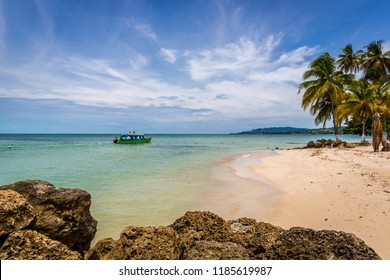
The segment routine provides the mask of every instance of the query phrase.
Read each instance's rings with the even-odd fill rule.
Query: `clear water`
[[[152,135],[152,143],[141,145],[114,145],[112,141],[115,135],[44,135],[0,134],[0,185],[9,184],[20,180],[35,179],[50,181],[57,187],[80,188],[89,192],[92,196],[91,213],[98,221],[98,231],[95,240],[107,237],[118,238],[120,232],[128,225],[168,225],[187,211],[191,210],[207,189],[211,173],[211,167],[225,157],[270,148],[288,148],[304,146],[309,140],[334,138],[332,135]],[[358,136],[343,135],[342,139],[348,141],[360,141]]]

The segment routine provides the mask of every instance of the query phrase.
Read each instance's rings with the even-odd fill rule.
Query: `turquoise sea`
[[[304,146],[310,140],[334,138],[333,135],[147,135],[153,137],[151,144],[135,145],[114,145],[112,141],[115,134],[84,135],[68,134],[0,134],[0,185],[9,184],[20,180],[37,179],[49,181],[58,187],[86,189],[92,196],[91,213],[98,221],[98,231],[95,240],[107,237],[117,238],[125,226],[132,225],[144,226],[151,225],[168,225],[189,210],[193,210],[195,204],[207,190],[212,167],[224,158],[250,152],[277,148],[290,148]],[[359,142],[360,136],[342,135],[342,140]]]

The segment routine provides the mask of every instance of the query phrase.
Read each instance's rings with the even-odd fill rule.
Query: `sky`
[[[146,0],[0,0],[0,133],[124,133],[131,130],[147,133],[230,133],[266,127],[283,126],[314,128],[314,117],[301,108],[302,93],[298,95],[298,87],[310,61],[326,51],[336,57],[347,43],[351,43],[357,51],[373,41],[384,40],[384,50],[390,50],[390,1],[384,0]]]

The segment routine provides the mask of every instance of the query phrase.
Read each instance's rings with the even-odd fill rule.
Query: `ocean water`
[[[334,138],[332,135],[147,135],[153,137],[151,144],[131,145],[113,145],[114,134],[96,135],[24,134],[0,134],[0,185],[9,184],[20,180],[37,179],[49,181],[58,187],[84,189],[92,195],[91,213],[98,221],[98,230],[95,241],[105,237],[118,238],[121,231],[128,225],[146,226],[151,225],[168,225],[187,211],[192,210],[210,186],[211,168],[224,158],[251,152],[279,148],[290,148],[304,146],[310,140]],[[359,136],[342,135],[342,140],[351,141],[360,141]]]

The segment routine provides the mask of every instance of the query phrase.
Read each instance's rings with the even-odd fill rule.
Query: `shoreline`
[[[371,247],[384,259],[390,260],[390,242],[387,237],[390,230],[390,175],[387,167],[390,162],[390,153],[383,152],[373,153],[371,146],[359,146],[352,149],[325,148],[313,149],[291,149],[272,152],[268,150],[254,152],[227,158],[217,164],[212,171],[212,180],[202,203],[203,206],[227,219],[234,219],[242,217],[248,217],[279,226],[286,229],[296,226],[306,227],[319,230],[328,229],[353,233]]]
[[[267,149],[243,154],[237,154],[223,159],[218,162],[212,167],[210,179],[207,184],[201,197],[201,202],[194,207],[197,209],[206,209],[228,220],[233,220],[244,217],[248,217],[253,218],[259,221],[265,216],[274,199],[281,195],[281,191],[275,186],[265,177],[260,175],[254,169],[264,158],[276,155],[275,152]]]

